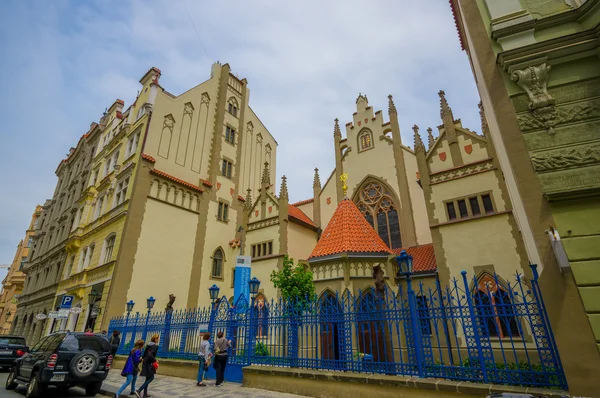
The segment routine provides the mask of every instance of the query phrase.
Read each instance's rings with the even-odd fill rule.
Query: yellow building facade
[[[4,280],[2,282],[2,290],[0,293],[0,334],[9,334],[12,328],[13,321],[16,315],[17,303],[18,298],[22,294],[25,280],[25,276],[23,269],[28,257],[30,248],[33,246],[35,231],[38,226],[38,220],[42,212],[42,207],[38,205],[33,214],[29,226],[26,231],[25,238],[19,242],[13,261]]]

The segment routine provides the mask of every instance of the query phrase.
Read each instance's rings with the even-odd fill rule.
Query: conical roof
[[[309,260],[319,257],[330,256],[345,253],[369,253],[392,254],[391,250],[384,242],[352,201],[347,198],[341,201],[309,258]]]

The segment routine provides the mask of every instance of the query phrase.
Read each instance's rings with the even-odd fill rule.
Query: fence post
[[[132,331],[130,343],[130,349],[132,349],[135,343],[136,328],[137,328],[139,317],[139,312],[136,312],[136,315],[133,328]]]
[[[539,287],[538,280],[539,276],[536,264],[530,264],[533,273],[532,288],[533,294],[540,313],[540,317],[551,347],[551,353],[553,361],[557,368],[557,373],[561,381],[563,388],[568,389],[567,381],[564,375],[564,371],[552,329],[546,310],[545,305],[541,291]]]
[[[442,316],[441,318],[448,350],[449,358],[449,362],[451,365],[454,364],[452,350],[452,345],[451,341],[447,322],[450,317],[446,310],[444,303],[442,290],[438,276],[435,280],[436,284],[436,287],[438,295],[438,298],[442,312]]]
[[[407,290],[409,305],[409,309],[411,321],[411,326],[413,337],[413,343],[415,347],[415,353],[417,364],[417,368],[419,377],[424,377],[423,360],[423,354],[421,344],[422,343],[421,339],[420,326],[416,303],[416,298],[415,293],[412,287],[412,281],[410,275],[406,275],[407,286]]]
[[[488,380],[487,370],[482,351],[482,344],[481,339],[479,333],[479,329],[477,321],[475,314],[475,308],[473,304],[468,283],[466,275],[466,271],[462,270],[461,273],[465,289],[465,294],[468,305],[469,312],[473,333],[475,339],[480,366],[482,373],[484,382],[487,382]]]
[[[142,335],[142,339],[145,341],[147,337],[147,333],[148,325],[149,320],[151,311],[149,308],[148,311],[146,315],[146,317],[144,329]]]
[[[256,325],[254,312],[255,302],[255,297],[252,297],[249,312],[249,319],[247,315],[246,317],[248,320],[247,330],[248,335],[246,337],[246,347],[245,347],[247,359],[247,364],[250,365],[252,364],[253,357],[255,349],[256,337],[257,334],[256,329]]]
[[[170,334],[171,324],[173,309],[169,309],[165,311],[165,320],[163,332],[161,334],[161,340],[160,344],[163,354],[168,354],[170,347]]]
[[[123,333],[122,344],[120,348],[120,349],[124,349],[124,348],[126,344],[126,336],[128,329],[129,320],[130,316],[130,311],[128,311],[127,314],[125,321],[125,324]],[[111,330],[110,327],[109,330]]]

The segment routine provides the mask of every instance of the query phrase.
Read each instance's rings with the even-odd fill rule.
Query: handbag
[[[156,361],[152,363],[152,366],[156,372],[157,369],[158,371],[159,365],[158,361]]]

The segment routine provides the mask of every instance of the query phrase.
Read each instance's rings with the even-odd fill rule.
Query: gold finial
[[[344,196],[346,197],[347,196],[347,192],[348,188],[346,184],[346,181],[348,177],[348,175],[347,173],[343,173],[340,177],[340,181],[341,180],[343,185],[342,187]]]

